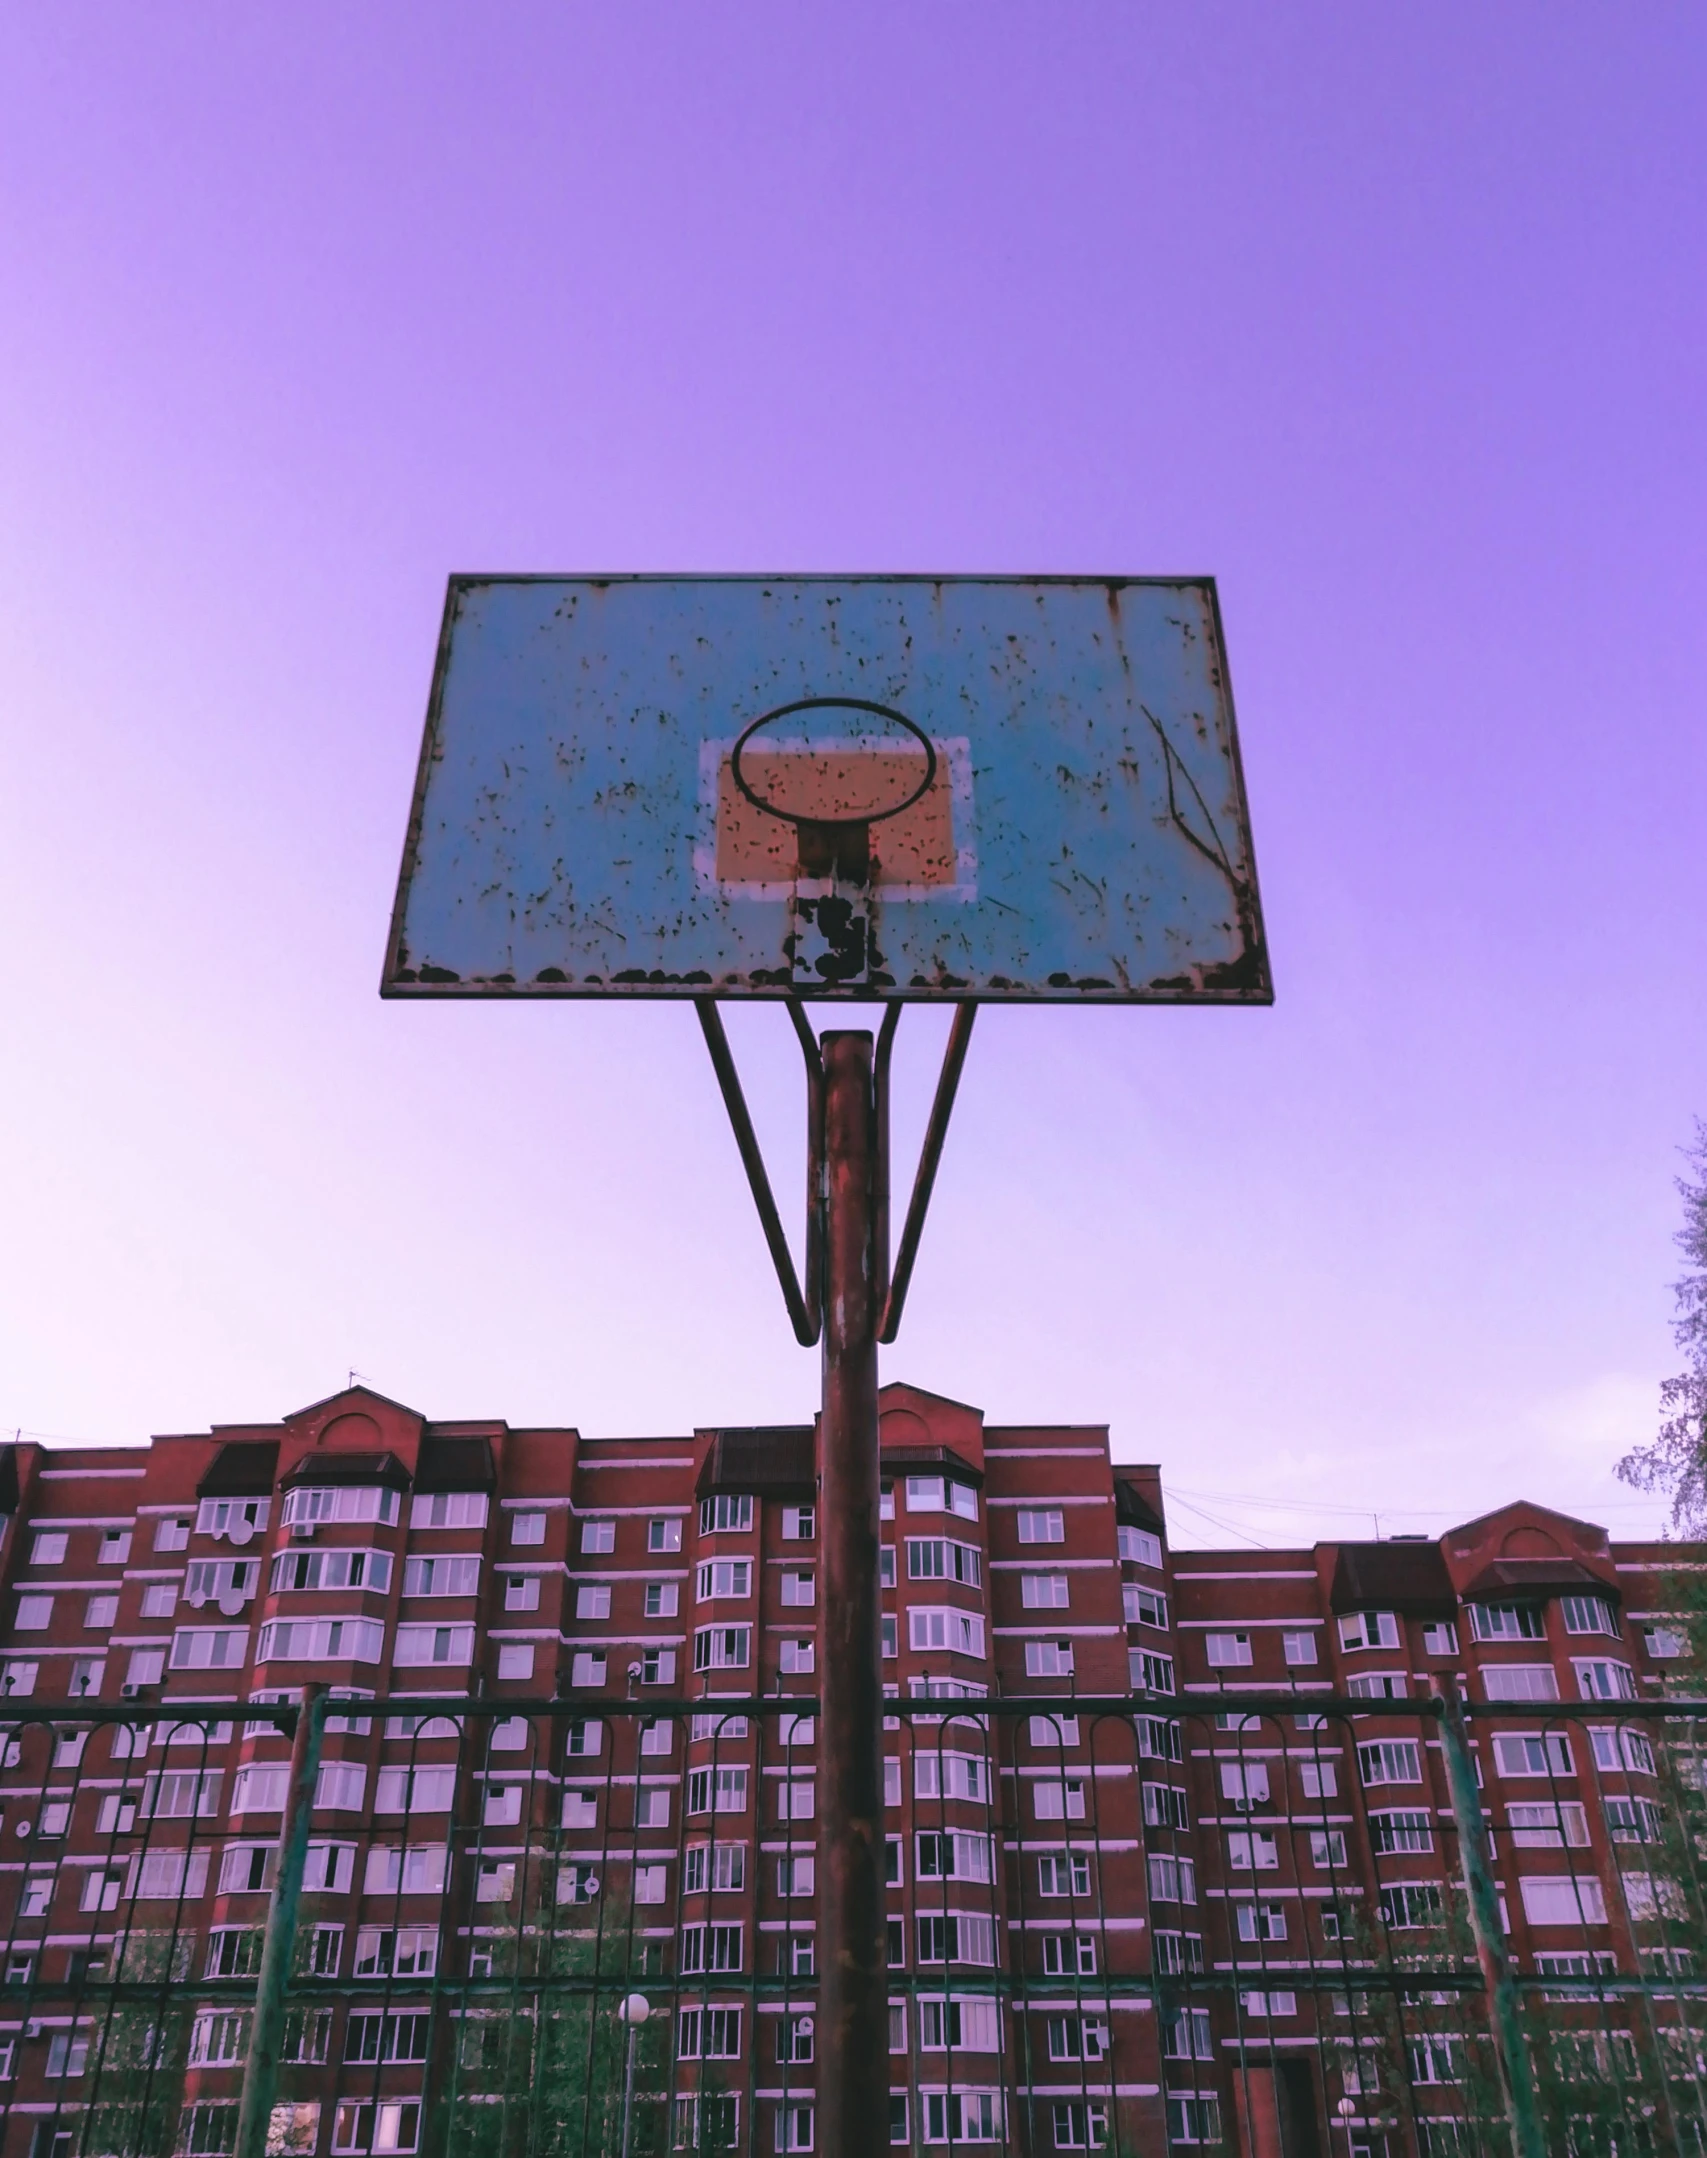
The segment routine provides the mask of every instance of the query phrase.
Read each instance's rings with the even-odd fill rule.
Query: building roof
[[[1457,1606],[1454,1587],[1440,1548],[1432,1542],[1381,1541],[1338,1545],[1329,1603],[1334,1612],[1377,1607],[1412,1616],[1450,1616]]]
[[[696,1486],[696,1496],[721,1491],[813,1498],[816,1486],[813,1426],[761,1427],[716,1431],[702,1463]]]

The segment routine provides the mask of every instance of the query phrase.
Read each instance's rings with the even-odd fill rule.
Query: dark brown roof
[[[885,1447],[881,1454],[881,1468],[886,1474],[898,1471],[915,1474],[929,1471],[948,1472],[975,1485],[983,1485],[984,1473],[949,1446],[935,1445],[920,1447]]]
[[[197,1486],[197,1497],[248,1497],[269,1495],[274,1487],[279,1449],[278,1441],[232,1441],[222,1444]]]
[[[1375,1607],[1418,1617],[1451,1615],[1456,1607],[1456,1597],[1443,1554],[1433,1542],[1385,1541],[1339,1545],[1330,1595],[1331,1608],[1336,1612]]]
[[[283,1489],[305,1484],[322,1485],[378,1485],[401,1489],[408,1488],[410,1480],[407,1470],[393,1453],[350,1452],[310,1449],[301,1456],[282,1480]]]
[[[1128,1480],[1116,1477],[1114,1483],[1117,1523],[1136,1526],[1165,1537],[1165,1522],[1136,1486]]]
[[[17,1513],[20,1501],[16,1445],[9,1444],[0,1449],[0,1515],[11,1516]]]
[[[425,1493],[492,1490],[496,1481],[490,1444],[484,1436],[457,1438],[426,1438],[421,1442],[414,1484],[415,1491]]]
[[[697,1483],[697,1496],[719,1491],[813,1498],[816,1487],[813,1426],[786,1426],[717,1431],[703,1461]]]
[[[1553,1596],[1588,1592],[1621,1602],[1621,1592],[1617,1584],[1578,1561],[1562,1555],[1530,1559],[1501,1559],[1488,1564],[1463,1590],[1466,1601],[1539,1601]]]

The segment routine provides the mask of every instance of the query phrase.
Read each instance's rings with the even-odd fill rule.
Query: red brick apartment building
[[[155,1439],[147,1450],[14,1448],[0,1458],[0,1681],[16,1715],[0,1776],[0,2158],[102,2158],[126,2144],[99,2109],[154,2104],[154,2149],[229,2152],[285,1785],[286,1741],[242,1711],[322,1678],[358,1701],[327,1727],[273,2145],[309,2158],[615,2145],[608,2095],[592,2091],[623,1994],[650,1995],[633,2149],[812,2149],[814,1744],[810,1717],[718,1714],[718,1697],[813,1693],[816,1613],[813,1433],[808,1425],[614,1441],[493,1421],[441,1424],[359,1387],[270,1424]],[[1479,1998],[1360,1994],[1358,1972],[1434,1938],[1450,1903],[1457,1862],[1437,1724],[1377,1706],[1455,1678],[1471,1702],[1511,1703],[1511,1724],[1474,1727],[1515,1965],[1568,1983],[1611,1970],[1683,1970],[1690,1952],[1652,1944],[1662,1760],[1626,1711],[1658,1695],[1684,1644],[1664,1610],[1676,1546],[1613,1546],[1596,1527],[1518,1503],[1441,1537],[1267,1551],[1172,1551],[1159,1470],[1113,1465],[1104,1427],[990,1427],[976,1409],[898,1384],[883,1390],[885,1678],[900,1703],[888,1734],[892,2141],[910,2148],[1155,2152],[1218,2146],[1282,2158],[1464,2151]],[[528,2023],[568,1998],[588,2031],[586,2076],[551,2079]],[[535,1703],[526,1713],[456,1719],[359,1713],[361,1696]],[[1602,2095],[1644,2042],[1599,2005],[1582,2027]],[[135,1725],[64,1722],[74,1700],[134,1704]],[[1299,1699],[1296,1714],[1238,1710],[1240,1689]],[[1369,1710],[1319,1721],[1307,1700],[1351,1695]],[[1606,1704],[1553,1728],[1534,1704]],[[536,1944],[542,1927],[570,1943],[556,1964]]]

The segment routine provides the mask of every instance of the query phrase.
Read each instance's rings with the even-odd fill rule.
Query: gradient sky
[[[1119,1457],[1163,1462],[1181,1542],[1439,1527],[1522,1493],[1639,1532],[1659,1511],[1609,1480],[1610,1460],[1653,1430],[1669,1338],[1677,1150],[1707,1105],[1703,884],[1707,16],[1696,6],[871,5],[99,7],[0,5],[0,895],[7,987],[0,1025],[0,1424],[101,1442],[283,1414],[361,1375],[426,1412],[638,1432],[808,1416],[816,1358],[793,1347],[692,1016],[685,1008],[381,1006],[375,990],[447,571],[761,568],[1215,573],[1220,583],[1279,993],[1273,1011],[989,1011],[981,1021],[902,1340],[884,1370],[981,1405],[993,1420],[1109,1421]],[[796,1192],[802,1142],[795,1055],[775,1009],[735,1026],[781,1183]],[[909,1145],[943,1023],[903,1023]]]

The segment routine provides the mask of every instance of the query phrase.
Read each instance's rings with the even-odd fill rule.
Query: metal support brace
[[[806,1066],[808,1144],[806,1229],[803,1274],[797,1274],[716,1000],[697,997],[694,1002],[796,1339],[805,1347],[819,1342],[823,1320],[823,1284],[829,1175],[825,1147],[825,1077],[820,1047],[800,999],[790,997],[787,1005]],[[892,1343],[897,1336],[977,1010],[975,1002],[957,1004],[922,1147],[898,1254],[891,1269],[890,1069],[902,1005],[887,1003],[876,1040],[872,1086],[875,1124],[871,1203],[871,1272],[880,1343]]]
[[[277,1874],[267,1912],[252,2028],[242,2085],[233,2158],[264,2158],[282,2051],[287,1995],[328,1697],[327,1685],[316,1681],[303,1688],[294,1731],[286,1802],[280,1838]]]
[[[1451,1798],[1456,1821],[1472,1931],[1484,1979],[1488,2018],[1514,2158],[1547,2158],[1532,2071],[1500,1915],[1497,1884],[1462,1704],[1450,1675],[1444,1681],[1438,1704]]]

